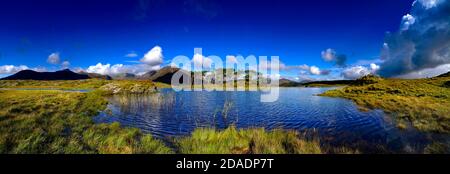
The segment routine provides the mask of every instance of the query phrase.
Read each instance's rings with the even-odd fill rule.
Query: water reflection
[[[322,140],[336,144],[351,144],[358,145],[363,144],[370,151],[375,151],[385,150],[401,152],[415,152],[419,149],[423,149],[426,144],[437,139],[449,142],[447,136],[424,134],[411,130],[401,130],[397,129],[391,118],[386,116],[381,110],[362,112],[350,101],[336,98],[321,97],[316,95],[329,89],[321,88],[288,88],[280,90],[280,99],[275,103],[260,103],[260,92],[253,91],[239,92],[216,91],[212,92],[175,92],[171,90],[165,90],[159,93],[148,95],[120,95],[109,98],[108,109],[94,119],[98,122],[119,122],[125,126],[136,127],[159,138],[165,138],[170,136],[187,135],[197,127],[213,127],[221,129],[225,128],[232,124],[236,125],[238,128],[263,127],[267,129],[282,128],[302,131],[309,130],[315,130],[322,136]]]

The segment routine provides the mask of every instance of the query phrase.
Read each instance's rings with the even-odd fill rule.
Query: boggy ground
[[[450,82],[450,77],[446,76],[432,78],[408,80],[398,79],[384,79],[372,77],[371,83],[367,83],[362,85],[352,85],[334,90],[327,91],[320,96],[339,97],[346,98],[355,102],[362,110],[381,109],[396,119],[399,128],[407,129],[409,125],[421,131],[450,134],[450,89],[448,85]]]
[[[55,90],[0,90],[0,153],[65,154],[90,153],[94,154],[103,153],[111,154],[124,153],[138,153],[163,154],[178,153],[195,154],[199,153],[214,154],[308,154],[351,153],[364,153],[354,146],[342,146],[336,147],[322,142],[320,138],[307,136],[298,132],[286,130],[274,130],[268,131],[261,128],[238,129],[232,126],[224,130],[218,130],[211,128],[200,128],[194,131],[191,136],[181,137],[173,137],[169,143],[159,140],[134,128],[123,128],[118,123],[108,124],[96,124],[92,121],[92,117],[98,115],[99,111],[104,110],[108,102],[104,97],[113,94],[108,85],[125,92],[131,89],[150,89],[166,87],[165,85],[143,81],[116,81],[94,80],[85,80],[81,81],[0,81],[0,88],[75,89],[89,89],[89,92],[67,92]],[[425,148],[424,153],[448,153],[448,144],[434,143]],[[445,82],[438,82],[431,80],[429,85],[445,85]],[[345,92],[346,88],[330,92],[332,94],[342,90]],[[439,94],[431,92],[425,94],[433,96]]]

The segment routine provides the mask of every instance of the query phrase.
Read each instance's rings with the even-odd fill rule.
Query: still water
[[[170,137],[188,135],[197,127],[211,127],[222,129],[234,124],[238,128],[261,127],[268,129],[282,128],[303,131],[313,131],[324,137],[322,141],[329,141],[333,143],[351,144],[362,141],[369,146],[373,144],[381,144],[387,146],[391,151],[412,152],[416,149],[423,149],[423,145],[432,140],[430,135],[426,135],[413,130],[400,130],[396,128],[394,121],[381,110],[375,110],[367,112],[360,111],[356,105],[349,100],[336,98],[322,97],[316,95],[332,88],[281,88],[279,100],[271,103],[260,103],[261,92],[227,92],[223,91],[205,92],[199,92],[189,91],[177,92],[167,89],[155,94],[145,95],[121,95],[110,97],[108,108],[93,120],[99,123],[119,122],[125,127],[136,127],[159,138],[164,139]]]

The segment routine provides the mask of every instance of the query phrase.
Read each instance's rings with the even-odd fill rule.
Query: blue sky
[[[204,56],[215,55],[223,57],[230,55],[280,56],[281,61],[285,64],[291,66],[305,65],[318,67],[322,70],[332,70],[338,68],[331,62],[324,61],[321,52],[331,47],[337,55],[346,54],[348,67],[364,60],[374,60],[379,58],[387,31],[395,32],[399,30],[403,16],[410,12],[414,0],[323,0],[307,1],[285,0],[265,0],[261,1],[251,0],[242,1],[234,0],[132,0],[113,1],[95,0],[73,0],[57,1],[45,0],[37,1],[18,0],[0,3],[0,65],[10,65],[55,70],[62,68],[62,61],[69,61],[71,69],[80,68],[85,69],[98,63],[107,64],[132,64],[142,58],[146,53],[157,45],[162,48],[165,63],[175,56],[180,55],[193,56],[194,48],[202,48]],[[58,53],[59,63],[49,63],[48,58],[53,53]],[[326,76],[310,74],[312,77],[325,78],[341,76],[338,71]],[[297,77],[300,73],[287,71],[281,75]],[[138,57],[126,57],[130,53],[135,53]]]

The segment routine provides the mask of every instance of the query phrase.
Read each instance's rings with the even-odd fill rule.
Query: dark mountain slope
[[[91,78],[87,75],[86,75],[75,73],[67,69],[63,70],[54,72],[38,72],[31,70],[24,70],[17,73],[8,77],[6,77],[0,80],[76,80],[87,79]]]

